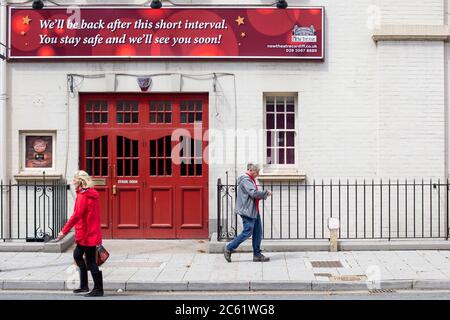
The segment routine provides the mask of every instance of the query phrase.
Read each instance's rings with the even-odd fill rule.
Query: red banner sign
[[[324,7],[301,7],[284,9],[270,8],[219,8],[215,7],[189,8],[165,8],[161,9],[118,7],[46,8],[42,10],[33,10],[28,7],[9,7],[9,58],[153,58],[169,59],[174,58],[237,58],[252,59],[256,58],[309,59],[324,59]]]

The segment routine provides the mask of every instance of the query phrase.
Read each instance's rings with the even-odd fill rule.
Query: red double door
[[[93,178],[100,194],[103,237],[108,238],[126,239],[135,238],[208,238],[208,167],[203,154],[207,144],[206,131],[208,127],[208,102],[206,94],[82,94],[80,98],[80,168],[87,171]]]

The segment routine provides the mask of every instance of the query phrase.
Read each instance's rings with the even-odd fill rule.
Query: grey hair
[[[261,169],[259,165],[254,163],[248,163],[247,166],[247,170],[250,171],[260,171],[260,169]]]

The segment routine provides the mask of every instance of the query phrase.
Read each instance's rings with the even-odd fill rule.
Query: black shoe
[[[97,289],[93,289],[92,291],[85,295],[83,296],[88,297],[100,297],[104,295],[104,294],[103,290]]]
[[[226,248],[226,245],[224,248],[224,256],[226,260],[226,261],[230,263],[231,261],[231,256],[232,252]]]
[[[89,288],[88,287],[86,288],[81,288],[73,290],[73,293],[78,294],[78,293],[82,293],[89,292]]]
[[[258,255],[253,257],[253,261],[256,262],[266,262],[270,261],[270,258],[263,255],[264,254],[260,254]]]
[[[92,291],[85,295],[85,297],[99,297],[104,295],[103,287],[103,283],[102,272],[100,271],[98,272],[92,273],[92,275],[94,282],[94,287]]]

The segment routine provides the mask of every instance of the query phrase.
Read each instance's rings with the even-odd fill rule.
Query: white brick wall
[[[298,108],[298,170],[306,175],[308,180],[326,178],[420,178],[424,177],[443,178],[447,175],[446,160],[448,138],[445,134],[445,121],[447,102],[445,98],[448,87],[448,45],[438,42],[373,42],[369,25],[375,8],[380,13],[380,22],[388,24],[444,24],[444,0],[412,1],[363,0],[359,1],[341,0],[317,0],[306,5],[325,5],[326,23],[325,62],[319,62],[207,62],[64,62],[14,62],[8,64],[9,111],[9,171],[12,175],[18,173],[20,163],[19,130],[55,130],[57,134],[57,149],[56,167],[58,173],[65,173],[67,156],[67,175],[71,175],[78,167],[78,95],[70,96],[67,90],[67,74],[126,73],[132,74],[170,72],[190,74],[216,72],[235,73],[238,105],[238,128],[263,128],[263,92],[297,92],[299,101]],[[232,77],[221,77],[218,81],[218,93],[213,92],[212,80],[183,79],[182,91],[205,91],[210,93],[210,128],[221,130],[234,129],[234,90]],[[234,162],[210,165],[210,218],[216,218],[216,178],[224,178],[226,169],[230,172],[230,181],[234,180]],[[248,154],[263,161],[264,150],[256,143],[246,145],[239,142],[237,148],[241,162],[236,165],[240,173],[244,168],[246,160],[241,154]],[[110,90],[107,79],[76,79],[78,92]],[[171,77],[155,77],[153,91],[173,92],[178,90]],[[135,78],[119,76],[116,91],[138,91]],[[234,160],[234,139],[230,138],[224,145],[211,143],[211,148],[223,149],[230,160]],[[303,0],[290,0],[289,5],[305,5]],[[66,125],[67,115],[69,111],[69,126]],[[69,152],[66,156],[67,140]],[[242,4],[246,1],[233,1]]]

